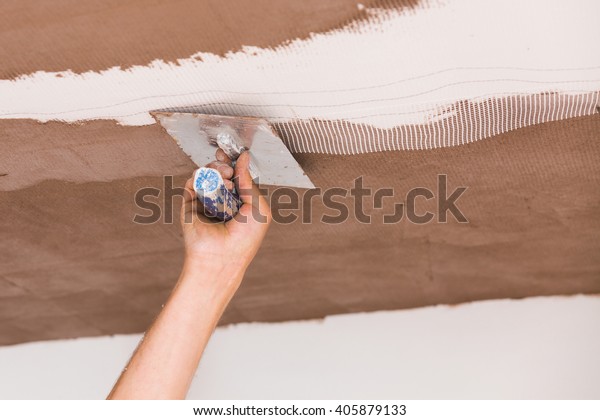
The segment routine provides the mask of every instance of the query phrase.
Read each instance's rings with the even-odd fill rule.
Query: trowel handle
[[[203,203],[205,215],[224,221],[227,221],[233,218],[238,212],[242,204],[238,194],[235,190],[232,192],[227,189],[223,180],[220,174],[217,170],[211,168],[201,167],[194,173],[194,189],[199,200]]]

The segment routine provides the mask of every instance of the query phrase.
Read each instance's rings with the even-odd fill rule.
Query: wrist
[[[188,282],[193,283],[202,288],[205,294],[214,298],[220,298],[224,297],[228,301],[239,286],[242,280],[246,270],[246,266],[235,263],[223,263],[212,261],[197,261],[186,256],[180,277],[178,282]]]

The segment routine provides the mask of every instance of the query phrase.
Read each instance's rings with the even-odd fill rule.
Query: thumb
[[[249,169],[250,161],[250,155],[248,151],[244,151],[237,160],[235,166],[234,180],[236,187],[236,189],[241,199],[244,204],[249,204],[253,206],[259,206],[257,201],[260,197],[258,188],[254,183]]]
[[[236,162],[235,169],[235,176],[234,181],[236,185],[236,189],[243,204],[238,214],[234,219],[238,221],[246,220],[248,216],[256,221],[269,223],[270,219],[270,210],[266,199],[260,194],[260,190],[253,181],[249,168],[250,160],[250,155],[247,150],[241,154]]]

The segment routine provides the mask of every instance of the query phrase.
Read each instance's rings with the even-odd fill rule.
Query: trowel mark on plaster
[[[143,125],[153,123],[148,110],[190,107],[231,115],[248,115],[266,118],[276,124],[292,149],[300,152],[361,153],[379,150],[416,149],[460,144],[526,125],[592,113],[600,90],[600,57],[580,47],[582,39],[595,39],[599,32],[593,18],[600,13],[600,4],[578,0],[567,5],[559,0],[523,2],[513,0],[489,4],[475,0],[458,0],[445,4],[433,2],[412,10],[370,10],[368,19],[326,34],[313,34],[308,40],[297,40],[277,49],[246,48],[242,51],[222,56],[199,53],[174,65],[157,60],[148,66],[138,66],[126,71],[116,68],[97,73],[39,73],[10,81],[0,81],[0,118],[32,118],[40,121],[57,120],[71,122],[94,119],[115,119],[126,125]],[[552,31],[547,31],[544,21],[562,22]],[[543,38],[523,34],[545,33]],[[559,104],[545,103],[548,97]],[[512,30],[506,31],[506,22],[510,22]]]

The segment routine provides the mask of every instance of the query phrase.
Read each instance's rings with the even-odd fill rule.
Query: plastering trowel
[[[176,141],[181,148],[200,168],[194,172],[194,189],[199,200],[203,203],[205,214],[224,221],[233,218],[241,206],[239,195],[235,189],[231,192],[227,189],[220,174],[216,169],[202,167],[215,159],[215,152],[219,146],[234,162],[244,150],[250,153],[250,172],[256,184],[308,188],[314,188],[313,184],[267,121],[259,118],[223,116],[181,112],[167,112],[157,111],[151,113],[154,117]]]

